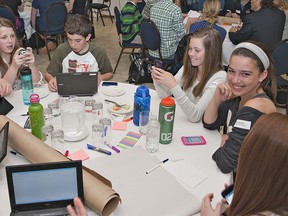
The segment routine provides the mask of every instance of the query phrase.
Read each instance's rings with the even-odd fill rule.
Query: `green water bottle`
[[[161,100],[159,107],[159,115],[158,120],[160,124],[160,138],[159,142],[162,144],[167,144],[171,143],[173,135],[173,130],[175,111],[175,107],[176,107],[174,99],[170,97],[166,97]]]
[[[45,124],[44,120],[43,107],[40,103],[39,104],[40,98],[38,94],[32,94],[30,97],[30,105],[28,110],[29,112],[30,119],[30,123],[32,134],[41,140],[42,140],[42,134],[41,129],[44,125]]]

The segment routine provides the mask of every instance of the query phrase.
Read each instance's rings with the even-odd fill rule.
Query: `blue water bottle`
[[[31,70],[29,67],[24,67],[20,69],[20,74],[22,86],[22,91],[23,101],[25,105],[29,105],[30,103],[30,95],[33,94],[33,86]]]
[[[133,123],[137,126],[139,126],[139,115],[141,111],[150,111],[150,103],[151,97],[149,93],[149,89],[144,85],[142,85],[137,88],[135,93],[134,96],[134,104],[133,119]]]

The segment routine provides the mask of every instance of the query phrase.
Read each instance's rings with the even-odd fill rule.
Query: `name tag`
[[[251,126],[251,122],[250,121],[242,120],[238,119],[234,125],[234,127],[237,127],[238,128],[250,130]]]

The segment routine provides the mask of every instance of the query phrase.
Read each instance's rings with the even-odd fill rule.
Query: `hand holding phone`
[[[234,190],[234,184],[233,184],[229,186],[222,191],[221,194],[223,197],[224,198],[226,199],[227,204],[228,204],[230,205],[232,201],[234,193],[233,188]]]
[[[159,68],[164,69],[163,64],[163,62],[162,61],[158,59],[154,59],[153,64],[154,66]]]
[[[184,145],[202,145],[206,144],[206,141],[203,136],[182,136],[181,139]]]

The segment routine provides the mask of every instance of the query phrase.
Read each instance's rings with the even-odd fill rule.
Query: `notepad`
[[[112,126],[112,130],[116,130],[125,131],[126,130],[127,124],[126,122],[114,122]]]
[[[89,159],[89,157],[87,153],[82,149],[73,153],[69,153],[69,157],[73,160],[80,160],[84,161],[88,159]]]

